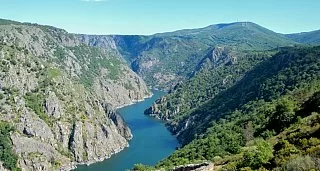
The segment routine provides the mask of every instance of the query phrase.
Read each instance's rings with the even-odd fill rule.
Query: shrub
[[[0,159],[3,163],[3,165],[6,169],[15,171],[21,169],[17,168],[17,163],[18,157],[12,150],[12,143],[10,137],[10,132],[14,131],[13,127],[12,127],[6,122],[4,122],[0,121]]]
[[[253,169],[257,169],[259,168],[263,165],[268,163],[273,157],[273,149],[272,147],[267,141],[263,140],[257,140],[254,147],[250,148],[244,152],[242,164],[240,164],[244,167],[249,167]]]
[[[310,156],[300,156],[295,159],[288,162],[282,167],[283,170],[290,171],[309,171],[313,169],[316,169],[315,163]],[[319,167],[318,169],[320,169]]]
[[[4,97],[5,97],[3,93],[0,93],[0,100],[4,99]]]
[[[12,65],[16,65],[17,64],[16,60],[12,59],[11,58],[10,62]]]
[[[300,152],[294,145],[289,143],[289,141],[285,140],[281,140],[274,146],[275,152],[275,163],[280,166],[285,163],[291,159],[295,156],[299,154]]]
[[[148,166],[141,164],[136,164],[133,169],[135,171],[151,171],[155,170],[155,169],[149,166]]]

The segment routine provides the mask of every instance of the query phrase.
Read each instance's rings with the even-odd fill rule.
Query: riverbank
[[[153,90],[153,96],[145,99],[144,101],[137,102],[132,105],[117,109],[118,111],[130,128],[133,135],[133,139],[129,143],[129,147],[118,153],[113,155],[108,159],[102,162],[94,163],[88,166],[79,166],[75,171],[90,171],[88,170],[103,171],[107,170],[114,171],[122,171],[133,168],[134,164],[140,163],[144,164],[153,165],[169,155],[175,150],[178,145],[176,138],[167,130],[163,122],[155,119],[148,116],[144,115],[144,110],[152,105],[154,101],[165,94],[164,92]]]
[[[153,98],[151,97],[155,94],[151,93],[151,95],[147,96],[145,96],[141,99],[137,100],[133,100],[129,103],[115,107],[115,109],[120,109],[124,107],[132,105],[139,102],[143,102],[145,100],[149,98]]]

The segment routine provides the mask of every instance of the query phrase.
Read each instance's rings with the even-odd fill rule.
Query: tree
[[[296,120],[296,118],[295,111],[297,110],[297,106],[295,102],[290,100],[286,98],[282,98],[277,104],[275,112],[273,113],[272,114],[269,120],[267,128],[271,130],[275,130],[278,133],[284,129],[285,128],[286,128]]]
[[[304,116],[310,115],[312,112],[316,112],[320,113],[320,92],[315,92],[317,93],[314,93],[312,97],[303,104],[303,108],[300,112],[299,110],[299,115]]]
[[[245,124],[245,129],[243,131],[243,135],[246,142],[247,143],[252,140],[254,139],[254,131],[255,131],[253,127],[252,121],[248,121],[246,125]]]

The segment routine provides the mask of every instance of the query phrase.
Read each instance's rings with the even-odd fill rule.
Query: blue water
[[[154,101],[166,93],[159,91],[153,91],[154,95],[150,98],[138,103],[119,109],[121,115],[131,129],[133,135],[133,139],[129,142],[130,146],[119,153],[114,155],[109,159],[102,162],[96,163],[89,166],[79,166],[75,171],[124,171],[133,168],[134,164],[140,163],[149,165],[153,165],[169,155],[175,150],[178,145],[176,138],[166,129],[163,122],[144,115],[144,110],[150,107]]]

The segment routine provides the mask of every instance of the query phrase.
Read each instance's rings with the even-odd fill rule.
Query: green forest
[[[320,47],[294,47],[290,48],[283,48],[271,57],[257,65],[245,74],[242,79],[229,88],[219,93],[212,99],[196,108],[186,112],[185,121],[192,116],[193,122],[177,136],[184,145],[170,156],[157,164],[154,168],[141,165],[136,165],[135,170],[161,169],[159,168],[171,169],[176,166],[207,161],[213,162],[220,170],[298,170],[302,168],[306,170],[319,170],[320,142],[320,66]],[[184,119],[180,119],[181,125],[185,124]],[[196,84],[199,86],[208,84]]]

